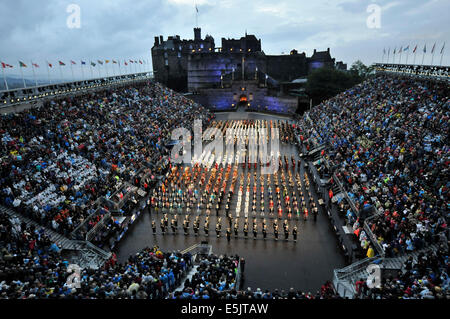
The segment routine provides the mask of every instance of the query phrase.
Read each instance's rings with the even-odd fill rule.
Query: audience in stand
[[[184,97],[157,83],[148,82],[142,84],[90,93],[80,96],[73,96],[58,100],[52,100],[41,107],[1,116],[0,121],[0,144],[2,156],[0,160],[0,200],[1,204],[15,209],[48,227],[63,234],[67,235],[96,210],[96,202],[101,196],[116,203],[126,195],[125,181],[137,187],[134,177],[139,170],[157,162],[168,153],[165,145],[171,138],[171,129],[178,127],[191,127],[194,120],[202,117],[205,122],[211,120],[212,115],[209,111]],[[122,210],[123,215],[128,213],[134,205],[126,205]],[[137,202],[132,195],[129,202]],[[97,220],[89,225],[95,227]]]
[[[298,133],[309,151],[322,144],[328,145],[328,151],[323,151],[324,161],[320,164],[325,171],[327,161],[345,187],[357,209],[370,211],[374,209],[382,215],[371,221],[370,226],[380,245],[385,249],[387,257],[392,257],[420,249],[429,245],[448,242],[448,232],[447,221],[449,206],[449,114],[450,101],[447,83],[386,75],[378,75],[363,83],[323,103],[304,116],[298,126]],[[345,211],[347,221],[354,226],[356,236],[367,236],[355,215],[348,206],[341,206],[341,211]],[[364,249],[369,250],[367,238],[363,237],[359,239]]]

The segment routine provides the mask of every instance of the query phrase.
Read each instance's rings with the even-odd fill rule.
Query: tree
[[[354,76],[358,76],[364,79],[366,78],[374,72],[374,70],[373,66],[367,66],[362,62],[359,59],[352,64],[350,71]]]
[[[364,79],[354,72],[350,72],[342,71],[330,68],[321,68],[313,71],[308,77],[308,81],[306,87],[306,92],[313,101],[315,105],[344,91],[361,82]]]

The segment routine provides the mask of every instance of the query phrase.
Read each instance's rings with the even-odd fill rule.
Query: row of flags
[[[403,52],[406,52],[406,64],[408,64],[408,58],[410,50],[410,45],[406,45],[408,46],[400,46],[400,48],[394,48],[392,57],[392,61],[394,64],[395,60],[395,56],[399,54],[399,63],[401,63],[401,57]],[[431,65],[433,65],[433,61],[437,43],[435,42],[431,49]],[[387,53],[387,61],[385,62],[389,62],[389,57],[391,52],[391,48],[389,48],[387,52],[385,48],[383,50],[383,55],[382,62],[384,62],[384,57]],[[439,54],[441,55],[440,65],[442,65],[442,60],[445,48],[446,43],[444,42],[442,46]],[[415,64],[416,53],[418,52],[418,45],[417,43],[413,49],[412,48],[412,52],[414,55],[414,60],[413,64]],[[422,64],[423,64],[425,56],[427,52],[427,47],[425,43],[424,46],[422,50],[423,54],[422,59]]]
[[[111,60],[96,60],[97,63],[90,61],[90,65],[94,67],[98,64],[101,65],[110,63],[120,65],[121,61]],[[148,63],[144,60],[125,60],[123,64],[127,66],[130,64],[146,64]],[[14,66],[4,62],[0,62],[3,69],[10,68],[14,68]],[[18,61],[19,63],[19,67],[23,68],[27,68],[28,67],[24,62],[20,61]],[[67,66],[65,65],[67,64],[62,61],[58,61],[59,66]],[[38,68],[40,67],[37,63],[32,63],[32,67]],[[77,65],[76,61],[71,60],[69,65]],[[54,66],[51,62],[47,62],[48,67],[52,68]],[[88,64],[84,61],[80,61],[80,65],[86,65]]]
[[[402,45],[397,52],[395,47],[393,53],[394,54],[404,52],[409,50],[410,46],[409,45],[403,48]],[[440,54],[443,54],[444,52],[445,47],[445,43],[444,43],[440,51]],[[434,54],[436,46],[436,42],[432,47],[431,52],[433,54]],[[423,49],[423,53],[426,53],[427,51],[426,44],[425,44]],[[416,53],[418,46],[419,45],[416,45],[413,50],[413,51],[411,52]],[[383,52],[383,54],[386,54],[386,50],[384,47]],[[388,52],[389,54],[390,52],[390,47]]]
[[[77,74],[78,79],[85,79],[85,68],[82,66],[89,66],[91,78],[94,78],[94,71],[93,67],[97,67],[96,72],[98,71],[98,76],[101,77],[101,73],[106,73],[107,78],[112,70],[112,75],[124,74],[122,73],[134,69],[134,73],[146,71],[144,70],[149,68],[144,65],[149,65],[148,61],[139,59],[138,60],[130,59],[123,60],[109,59],[103,60],[82,60],[78,61],[70,60],[67,62],[59,60],[55,63],[47,61],[46,62],[47,69],[48,83],[52,84],[51,74],[50,70],[59,65],[60,76],[60,80],[64,80],[63,71],[63,67],[69,64],[72,75],[72,79],[74,82],[76,78],[73,66],[79,66],[79,70],[81,71],[81,78]],[[35,85],[38,86],[38,79],[35,70],[37,71],[42,66],[32,61],[30,65],[28,65],[19,59],[18,64],[18,68],[21,74],[23,83],[23,87],[27,87],[24,75],[23,68],[30,68],[32,71]],[[0,70],[3,76],[3,81],[7,90],[8,90],[8,83],[5,69],[13,69],[15,66],[0,60]],[[112,67],[112,69],[108,70],[107,64],[117,65],[119,70],[118,74],[116,68]],[[121,66],[127,67],[121,70]],[[98,67],[104,65],[104,68]]]

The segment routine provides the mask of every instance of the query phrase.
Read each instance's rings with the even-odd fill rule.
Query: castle
[[[183,40],[178,36],[169,36],[166,41],[162,36],[156,37],[152,52],[154,76],[156,80],[177,91],[194,93],[194,99],[203,104],[217,109],[233,107],[238,103],[245,102],[252,106],[256,106],[266,108],[265,104],[272,104],[281,98],[284,104],[290,99],[294,108],[299,104],[299,97],[285,96],[286,90],[282,87],[294,88],[300,85],[298,79],[305,78],[313,70],[321,67],[346,69],[346,65],[341,62],[336,63],[330,54],[330,50],[324,51],[315,51],[311,57],[307,57],[305,53],[299,53],[295,50],[285,55],[267,55],[262,51],[261,40],[252,35],[247,34],[239,39],[221,39],[221,47],[216,47],[214,38],[207,34],[203,40],[200,28],[194,28],[194,40]]]

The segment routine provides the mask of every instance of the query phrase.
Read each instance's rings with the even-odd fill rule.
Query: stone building
[[[200,28],[194,28],[194,40],[181,40],[179,36],[170,36],[165,41],[163,36],[155,37],[155,41],[152,51],[152,56],[154,75],[156,80],[177,91],[193,93],[192,97],[207,106],[214,108],[224,109],[229,108],[240,103],[238,96],[240,91],[246,93],[246,103],[248,107],[269,108],[271,104],[277,107],[276,99],[283,100],[282,104],[291,107],[298,105],[298,97],[283,94],[282,86],[301,78],[306,78],[312,70],[323,67],[334,68],[338,66],[330,54],[330,48],[325,51],[315,51],[311,57],[307,57],[305,52],[299,53],[296,49],[285,55],[267,55],[262,51],[261,40],[252,35],[247,34],[239,39],[230,39],[222,38],[221,47],[215,47],[214,37],[207,35],[203,40]],[[344,68],[341,61],[339,67]]]

